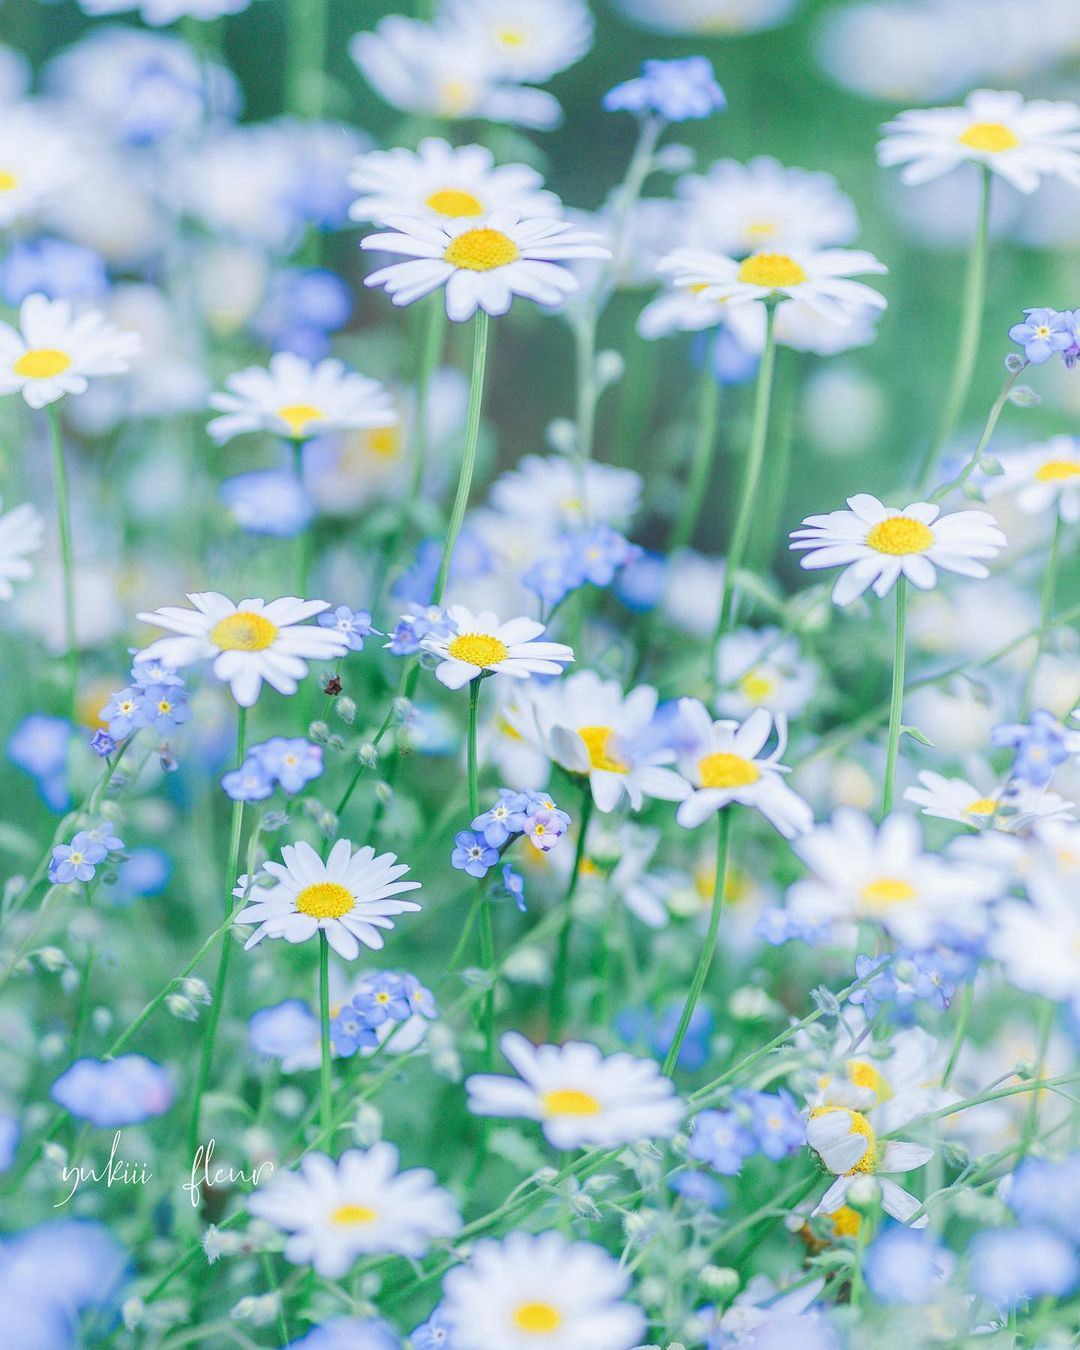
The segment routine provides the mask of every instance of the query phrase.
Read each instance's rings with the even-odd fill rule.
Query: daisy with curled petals
[[[0,395],[20,392],[28,405],[36,410],[56,401],[66,394],[77,395],[86,391],[89,377],[124,374],[130,369],[130,361],[142,349],[139,335],[119,331],[95,310],[73,316],[71,305],[66,300],[51,300],[37,292],[27,297],[20,307],[18,329],[0,322]]]
[[[883,127],[884,137],[878,144],[878,162],[885,167],[904,165],[900,181],[913,186],[946,174],[965,162],[975,163],[1000,176],[1024,194],[1036,191],[1043,175],[1056,175],[1073,184],[1080,184],[1080,108],[1073,102],[1025,101],[1019,92],[978,90],[968,96],[963,106],[905,111]]]
[[[473,219],[509,209],[527,217],[559,217],[563,210],[557,195],[543,188],[543,179],[535,169],[523,164],[494,165],[492,152],[482,145],[452,146],[441,138],[429,137],[423,139],[415,152],[402,147],[366,152],[355,159],[347,182],[361,195],[350,205],[350,219],[380,223],[394,217],[413,217],[441,225],[450,220]]]
[[[732,720],[714,721],[705,706],[696,698],[679,699],[678,712],[683,739],[677,765],[685,781],[684,796],[675,816],[680,826],[695,828],[711,815],[735,802],[759,810],[785,838],[792,838],[810,829],[813,819],[810,807],[782,781],[781,775],[790,771],[778,762],[786,745],[786,718],[773,716],[762,707],[754,711],[742,725]],[[767,757],[761,754],[775,727],[778,743]]]
[[[524,680],[535,674],[560,675],[564,663],[574,661],[573,650],[565,644],[536,641],[546,629],[538,622],[522,616],[503,623],[491,612],[473,613],[461,605],[452,605],[446,610],[452,631],[447,635],[429,634],[421,640],[421,648],[440,659],[435,676],[447,688],[458,689],[481,676],[500,674]]]
[[[392,427],[398,420],[392,397],[379,382],[348,370],[343,363],[330,357],[314,365],[292,352],[279,352],[270,359],[269,368],[250,367],[226,377],[227,392],[211,394],[210,406],[224,413],[207,424],[209,433],[219,445],[242,433],[263,430],[298,443],[326,432]]]
[[[451,1270],[444,1279],[440,1312],[450,1331],[452,1350],[589,1350],[632,1350],[646,1333],[647,1321],[641,1309],[623,1300],[631,1280],[625,1267],[598,1244],[574,1240],[557,1231],[535,1234],[516,1230],[502,1240],[482,1239],[472,1250],[466,1263]]]
[[[319,1151],[306,1154],[296,1171],[284,1172],[261,1185],[250,1197],[246,1205],[252,1215],[289,1234],[283,1253],[292,1264],[309,1264],[325,1279],[341,1279],[360,1256],[392,1253],[412,1258],[424,1257],[433,1239],[451,1237],[461,1229],[458,1205],[449,1192],[434,1184],[435,1176],[428,1168],[399,1171],[399,1150],[383,1140],[366,1150],[348,1149],[336,1160]]]
[[[557,1148],[607,1147],[674,1135],[686,1111],[669,1078],[663,1077],[654,1061],[620,1053],[605,1057],[594,1045],[582,1042],[534,1046],[521,1035],[510,1032],[499,1042],[503,1053],[521,1078],[487,1074],[472,1075],[466,1082],[469,1110],[476,1115],[540,1120],[547,1141]]]
[[[35,507],[28,503],[24,503],[0,516],[0,600],[10,600],[14,593],[11,581],[27,579],[33,574],[27,556],[43,547],[44,520]]]
[[[139,620],[171,631],[175,636],[158,639],[136,655],[136,664],[159,660],[173,670],[212,658],[214,677],[229,685],[234,698],[243,709],[255,705],[264,680],[282,695],[295,694],[298,680],[308,675],[307,660],[330,660],[347,655],[348,645],[340,630],[309,625],[304,621],[330,608],[328,602],[285,597],[266,603],[260,598],[242,600],[238,605],[217,592],[188,594],[194,609],[171,606],[138,615]]]
[[[814,1209],[813,1214],[834,1214],[844,1205],[850,1185],[858,1176],[873,1175],[880,1185],[882,1209],[901,1223],[908,1223],[921,1207],[921,1202],[884,1174],[908,1172],[925,1165],[933,1156],[933,1150],[927,1146],[898,1140],[878,1140],[879,1129],[894,1130],[921,1112],[917,1095],[912,1098],[912,1109],[901,1111],[899,1101],[890,1101],[888,1122],[883,1127],[878,1118],[878,1107],[863,1112],[844,1106],[831,1104],[812,1107],[807,1125],[807,1143],[835,1179]],[[913,1223],[914,1228],[925,1226],[928,1218],[924,1215]]]
[[[979,830],[989,827],[1012,833],[1023,830],[1037,820],[1074,820],[1074,802],[1067,801],[1055,793],[1020,783],[1001,785],[989,794],[982,792],[965,779],[950,779],[932,771],[921,771],[918,776],[920,787],[908,787],[904,794],[905,799],[921,807],[924,815],[968,825]]]
[[[849,510],[807,517],[802,528],[791,533],[792,550],[809,550],[801,561],[804,568],[815,569],[840,566],[844,568],[834,587],[832,600],[838,605],[847,606],[871,587],[878,598],[883,598],[902,576],[924,591],[936,585],[938,567],[974,578],[986,578],[989,574],[983,560],[993,559],[1007,542],[992,514],[981,511],[962,511],[941,516],[939,506],[920,501],[901,509],[887,507],[870,494],[859,494],[848,499]]]
[[[361,248],[404,255],[411,260],[382,267],[364,279],[367,286],[383,286],[396,305],[406,305],[445,285],[447,317],[458,323],[468,319],[478,308],[490,315],[506,314],[516,294],[548,306],[556,306],[578,288],[578,280],[570,270],[557,264],[570,258],[609,258],[611,254],[596,235],[564,221],[521,217],[515,212],[497,212],[488,216],[453,220],[440,225],[408,217],[392,217],[386,221],[393,231],[366,236],[361,242]]]
[[[759,251],[740,261],[729,256],[704,250],[687,248],[676,250],[661,260],[659,270],[672,277],[676,287],[691,287],[706,301],[726,301],[733,305],[787,298],[799,300],[824,317],[844,325],[867,306],[882,311],[888,303],[880,293],[864,283],[849,280],[852,276],[870,273],[882,274],[889,270],[870,253],[860,250],[832,249],[820,251]]]
[[[392,898],[420,887],[420,882],[399,880],[410,868],[388,853],[377,856],[370,845],[353,852],[352,842],[342,839],[335,843],[325,862],[305,841],[282,848],[283,863],[264,862],[262,872],[273,881],[267,888],[252,890],[250,877],[240,877],[233,895],[251,901],[233,919],[238,924],[259,924],[244,946],[247,950],[266,938],[283,938],[294,945],[308,940],[321,931],[337,953],[349,961],[359,956],[361,943],[376,951],[385,945],[380,929],[393,929],[392,916],[421,910],[419,903]]]

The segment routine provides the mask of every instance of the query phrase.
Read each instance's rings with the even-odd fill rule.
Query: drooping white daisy
[[[446,611],[454,630],[448,637],[430,633],[421,642],[422,648],[440,659],[435,671],[436,677],[447,688],[458,689],[485,673],[506,675],[525,680],[535,674],[560,674],[564,663],[574,661],[573,649],[564,644],[536,641],[545,630],[542,623],[520,616],[502,624],[492,612],[473,613],[462,605],[451,605]]]
[[[45,524],[42,516],[32,504],[24,503],[0,516],[0,600],[10,600],[15,593],[11,581],[29,579],[33,573],[27,556],[41,549],[43,543]]]
[[[590,232],[577,229],[568,222],[549,219],[524,219],[509,211],[476,218],[447,221],[444,226],[406,217],[394,217],[386,222],[392,230],[363,238],[361,248],[404,255],[411,260],[382,267],[365,278],[366,286],[383,286],[396,305],[407,305],[445,284],[447,314],[455,323],[468,319],[479,307],[494,316],[508,311],[516,294],[546,306],[556,306],[578,287],[577,277],[558,262],[570,258],[609,258],[611,252]]]
[[[803,568],[814,569],[839,566],[844,568],[833,589],[833,601],[841,607],[851,603],[870,587],[879,598],[886,596],[901,575],[921,590],[931,589],[937,582],[936,566],[976,579],[990,575],[982,560],[994,558],[1007,542],[992,514],[981,511],[959,511],[941,517],[939,506],[924,502],[913,503],[902,509],[887,507],[870,494],[859,494],[847,499],[850,510],[806,517],[801,528],[791,533],[792,550],[811,550],[801,559]]]
[[[843,1206],[853,1180],[860,1175],[874,1175],[881,1188],[882,1208],[901,1223],[909,1222],[922,1203],[884,1174],[909,1172],[924,1165],[933,1157],[933,1149],[923,1145],[895,1140],[878,1141],[875,1108],[865,1113],[843,1106],[827,1105],[812,1108],[807,1126],[807,1144],[818,1156],[825,1168],[836,1177],[815,1208],[814,1214],[833,1214]],[[926,1215],[914,1222],[915,1227],[926,1226]]]
[[[499,1042],[503,1053],[521,1078],[487,1074],[474,1075],[465,1080],[472,1114],[540,1120],[546,1138],[555,1148],[604,1147],[673,1135],[685,1114],[684,1104],[675,1095],[671,1081],[661,1075],[655,1061],[620,1053],[604,1057],[596,1046],[583,1042],[536,1046],[517,1033],[509,1033]]]
[[[247,1200],[248,1212],[288,1234],[283,1253],[292,1264],[311,1265],[322,1278],[339,1279],[346,1275],[359,1256],[391,1253],[413,1258],[424,1257],[433,1239],[453,1236],[462,1227],[457,1202],[449,1192],[435,1184],[435,1174],[427,1168],[399,1171],[399,1152],[394,1146],[382,1140],[366,1150],[348,1149],[336,1160],[319,1151],[306,1154],[296,1171],[282,1172],[260,1185]]]
[[[0,395],[20,391],[29,407],[40,408],[68,394],[82,394],[88,386],[88,377],[123,374],[130,369],[130,362],[141,350],[141,340],[137,334],[121,332],[94,310],[73,317],[71,305],[65,300],[50,301],[44,294],[36,293],[27,297],[20,307],[18,329],[0,322]]]
[[[990,954],[1001,963],[1007,979],[1018,988],[1058,1001],[1070,1000],[1080,1009],[1080,909],[1076,902],[1075,881],[1067,875],[1054,876],[1051,872],[1041,870],[1025,880],[1028,901],[1008,898],[994,908],[993,925],[988,944]]]
[[[903,1126],[915,1116],[929,1113],[960,1099],[957,1093],[939,1086],[948,1052],[944,1042],[918,1026],[896,1031],[889,1040],[886,1054],[874,1053],[866,1036],[871,1028],[856,1021],[851,1029],[837,1025],[833,1044],[823,1057],[816,1046],[821,1071],[817,1073],[810,1099],[810,1107],[841,1106],[863,1113],[873,1112],[873,1128],[886,1134]]]
[[[207,430],[219,445],[243,433],[262,430],[298,442],[328,432],[367,428],[393,427],[399,419],[391,395],[380,382],[348,370],[343,363],[330,357],[314,365],[294,353],[282,351],[271,357],[268,369],[252,366],[226,377],[227,393],[211,394],[210,405],[226,414],[209,422]]]
[[[919,824],[913,817],[893,813],[877,828],[866,815],[849,807],[836,810],[830,823],[819,825],[796,841],[792,847],[813,875],[795,883],[787,893],[787,911],[796,922],[812,925],[863,920],[879,924],[900,941],[925,948],[944,933],[977,934],[986,930],[989,903],[999,896],[1003,884],[996,870],[953,862],[923,852]]]
[[[647,1326],[642,1310],[622,1300],[630,1285],[629,1273],[604,1248],[551,1231],[538,1234],[515,1231],[502,1240],[484,1239],[477,1243],[466,1263],[450,1271],[443,1281],[442,1313],[451,1330],[453,1350],[601,1350],[630,1350],[639,1344]]]
[[[587,4],[582,0],[550,0],[538,7],[534,0],[443,0],[441,18],[459,33],[469,45],[475,44],[488,56],[492,67],[502,78],[533,83],[543,83],[582,58],[592,45],[593,21]]]
[[[884,166],[904,165],[900,180],[912,186],[942,176],[966,161],[983,165],[1026,194],[1036,191],[1043,175],[1056,175],[1075,185],[1080,183],[1080,108],[1073,102],[1025,101],[1021,93],[978,90],[970,94],[962,107],[908,110],[883,126],[884,137],[878,146],[878,161]]]
[[[918,776],[921,787],[909,787],[904,794],[905,799],[921,807],[923,814],[983,829],[992,824],[994,828],[1012,833],[1022,830],[1037,820],[1073,820],[1075,803],[1065,800],[1058,794],[1020,784],[1001,784],[983,793],[966,779],[945,777],[932,771],[921,771]]]
[[[793,838],[812,827],[813,815],[810,806],[784,783],[781,776],[790,770],[778,762],[786,745],[786,718],[773,716],[762,708],[756,709],[741,726],[735,720],[714,721],[705,706],[696,698],[679,699],[678,714],[683,742],[678,755],[678,767],[686,783],[685,796],[675,815],[679,825],[693,829],[714,813],[735,802],[759,810],[785,838]],[[762,753],[775,728],[778,741],[767,757]]]
[[[257,700],[264,680],[281,694],[294,695],[298,680],[308,675],[307,660],[329,661],[347,654],[347,642],[338,630],[308,625],[304,621],[330,608],[328,602],[285,597],[266,603],[260,598],[246,599],[237,604],[217,592],[188,594],[194,609],[172,606],[136,615],[141,621],[166,629],[178,636],[157,639],[136,655],[136,663],[158,660],[174,670],[212,658],[214,677],[229,685],[238,705],[251,708]]]
[[[426,219],[440,225],[449,220],[474,219],[502,211],[512,211],[526,217],[559,217],[563,209],[556,194],[543,189],[543,178],[535,169],[523,164],[495,165],[491,150],[479,144],[455,147],[440,138],[425,137],[415,152],[402,147],[366,152],[355,159],[347,182],[361,194],[348,211],[353,220],[381,223],[396,216]]]
[[[0,128],[0,228],[5,228],[55,199],[67,185],[85,170],[85,157],[69,133],[56,125],[56,110],[44,111],[40,105],[28,103],[5,108]]]
[[[765,343],[766,309],[762,304],[729,305],[728,300],[709,297],[706,286],[699,284],[680,284],[671,277],[666,277],[664,289],[641,310],[636,327],[640,337],[650,340],[680,332],[698,332],[722,325],[729,330],[743,349],[754,354],[760,353]]]
[[[881,310],[887,307],[885,297],[868,285],[850,280],[853,275],[886,273],[888,269],[871,254],[861,250],[833,249],[821,251],[760,251],[741,261],[718,252],[689,248],[676,250],[660,261],[660,270],[673,278],[676,285],[698,287],[703,298],[727,301],[734,305],[784,296],[800,301],[834,322],[849,323],[854,315],[866,307]]]
[[[812,697],[817,683],[817,669],[802,653],[798,639],[783,634],[774,626],[758,629],[739,629],[722,639],[716,651],[716,671],[719,690],[714,701],[719,713],[742,719],[761,706],[774,714],[797,716]]]
[[[986,479],[982,489],[988,498],[1004,495],[1014,496],[1021,511],[1027,514],[1036,514],[1055,509],[1066,523],[1073,524],[1080,520],[1080,442],[1070,435],[1057,435],[1047,441],[996,455],[1004,473]]]
[[[677,191],[692,213],[694,236],[706,247],[738,259],[765,249],[804,252],[849,245],[858,234],[858,220],[853,204],[829,174],[785,167],[771,157],[759,156],[744,164],[730,158],[714,162],[704,174],[687,174],[679,180]]]
[[[587,776],[595,804],[601,812],[611,812],[625,794],[634,810],[641,809],[645,796],[678,801],[687,793],[680,775],[665,766],[675,761],[675,749],[649,733],[657,705],[657,690],[641,685],[625,695],[617,681],[605,681],[592,671],[580,671],[557,683],[531,689],[504,714],[510,724],[526,741],[538,745],[549,758],[571,773]]]
[[[233,894],[250,902],[234,919],[237,924],[259,924],[244,946],[247,950],[267,937],[298,943],[309,940],[321,929],[332,947],[347,961],[358,957],[361,943],[376,951],[385,943],[379,929],[393,929],[392,916],[421,910],[419,903],[391,898],[420,887],[420,882],[399,880],[410,869],[389,853],[377,855],[370,845],[354,851],[350,840],[338,839],[324,862],[306,841],[282,847],[282,863],[267,861],[261,870],[274,881],[270,887],[251,889],[251,878],[241,876]]]

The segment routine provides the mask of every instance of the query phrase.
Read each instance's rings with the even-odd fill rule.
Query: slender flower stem
[[[478,308],[475,318],[473,355],[464,451],[456,494],[432,597],[432,604],[440,605],[446,586],[454,550],[468,503],[475,468],[482,404],[488,340],[489,318],[484,310]]]
[[[731,543],[725,562],[719,614],[709,653],[710,667],[708,674],[711,681],[715,664],[715,651],[731,625],[736,573],[741,567],[746,550],[752,520],[757,488],[761,473],[768,430],[769,411],[775,361],[775,309],[768,306],[765,344],[758,371],[749,448],[741,496]]]
[[[669,1077],[676,1066],[683,1043],[697,1003],[705,983],[714,953],[723,908],[732,821],[730,807],[724,807],[718,814],[717,854],[712,903],[707,931],[675,1035],[664,1061],[662,1073]]]
[[[202,1098],[209,1079],[217,1031],[224,999],[232,941],[227,937],[222,944],[212,998],[206,1022],[198,1067],[188,1134],[188,1157],[194,1157],[198,1145]],[[229,848],[224,879],[224,909],[226,920],[231,915],[233,907],[232,889],[236,882],[242,829],[244,803],[238,800],[233,802]],[[247,709],[239,706],[237,720],[236,761],[238,766],[243,763],[246,745]]]
[[[481,1018],[485,1044],[485,1063],[489,1071],[493,1068],[495,1055],[495,952],[490,897],[483,879],[478,881],[479,894],[481,963],[490,981],[484,995]],[[481,676],[471,681],[469,687],[469,719],[467,749],[467,767],[470,813],[470,821],[479,815],[477,731]]]
[[[989,243],[989,217],[991,200],[992,178],[989,168],[981,169],[981,191],[979,211],[968,261],[962,300],[960,328],[956,346],[956,356],[949,389],[944,404],[937,432],[919,472],[919,485],[926,482],[942,450],[952,436],[965,404],[977,358],[985,301]]]
[[[289,0],[287,16],[288,38],[286,46],[286,104],[290,112],[305,119],[316,120],[323,115],[325,99],[324,65],[327,45],[328,0]]]
[[[330,1042],[329,944],[325,930],[319,929],[319,986],[321,1065],[320,1078],[320,1127],[324,1134],[331,1128],[333,1118],[332,1105],[331,1051]]]
[[[689,545],[693,538],[714,465],[717,437],[720,386],[714,371],[713,362],[716,340],[714,335],[707,346],[700,378],[696,433],[693,455],[681,509],[674,525],[669,551],[674,552]]]
[[[896,620],[895,639],[885,773],[882,796],[881,819],[887,816],[892,808],[904,694],[905,660],[906,578],[902,575],[897,578],[895,586],[896,598]]]
[[[941,501],[955,490],[962,489],[981,463],[982,457],[992,437],[1002,411],[1017,380],[1029,363],[1025,361],[1009,374],[997,398],[992,406],[977,447],[971,458],[958,475],[940,486],[931,495],[929,500],[934,503]]]
[[[66,655],[68,670],[68,708],[70,716],[74,718],[76,706],[78,677],[78,654],[76,634],[75,588],[68,485],[61,424],[58,406],[55,402],[48,406],[48,412],[62,565]]]
[[[1051,625],[1051,617],[1056,589],[1061,549],[1060,545],[1064,530],[1062,517],[1059,510],[1055,515],[1055,521],[1042,582],[1039,625],[1036,635],[1036,650],[1027,674],[1020,709],[1020,721],[1026,721],[1030,709],[1035,681],[1045,645],[1047,635]]]
[[[950,1052],[942,1077],[941,1088],[948,1087],[963,1045],[970,1017],[973,995],[973,982],[968,979],[963,988],[955,1033]]]
[[[586,777],[584,784],[577,845],[574,860],[565,898],[565,910],[558,936],[556,958],[550,998],[550,1028],[549,1035],[552,1042],[557,1041],[562,1031],[566,1015],[570,940],[572,928],[572,909],[586,848],[587,837],[593,806],[593,800],[590,782]]]
[[[1040,1011],[1036,1057],[1035,1079],[1041,1079],[1044,1073],[1048,1048],[1054,1022],[1055,1004],[1046,998]],[[1040,1093],[1034,1091],[1028,1103],[1020,1139],[1022,1156],[1028,1152],[1037,1132],[1039,1111],[1041,1106]]]

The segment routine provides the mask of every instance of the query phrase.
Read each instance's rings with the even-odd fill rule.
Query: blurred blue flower
[[[1080,1263],[1074,1243],[1061,1235],[1044,1228],[1026,1225],[1016,1228],[984,1231],[976,1235],[968,1250],[969,1282],[972,1289],[997,1307],[1009,1310],[1022,1301],[1050,1296],[1061,1297],[1071,1292],[1080,1280]]]
[[[92,299],[104,295],[109,288],[104,259],[90,248],[64,240],[47,238],[13,242],[0,262],[0,296],[9,306],[16,307],[28,296],[34,293],[41,293],[54,300]]]
[[[256,337],[273,351],[288,350],[315,362],[328,355],[330,350],[330,334],[340,329],[348,322],[352,309],[352,298],[347,284],[333,272],[324,269],[288,268],[274,273],[270,280],[265,297],[252,322],[252,331]]]
[[[756,1152],[757,1146],[755,1139],[735,1111],[705,1110],[697,1116],[694,1131],[690,1138],[688,1150],[690,1156],[707,1164],[723,1175],[738,1175],[745,1159]]]
[[[128,1054],[112,1060],[78,1059],[53,1084],[49,1092],[52,1098],[74,1116],[101,1128],[131,1125],[162,1114],[172,1105],[173,1087],[167,1070],[140,1055]]]
[[[169,881],[172,871],[172,860],[167,853],[157,847],[143,846],[130,849],[120,872],[114,892],[114,898],[129,899],[154,896],[163,892]]]
[[[0,1114],[0,1173],[7,1171],[13,1162],[17,1149],[20,1133],[19,1127],[15,1118]]]
[[[615,593],[622,602],[635,613],[644,613],[656,608],[662,600],[666,584],[668,567],[666,559],[660,554],[643,551],[622,569],[616,578],[614,586]]]
[[[1039,1224],[1056,1229],[1080,1246],[1080,1152],[1075,1152],[1060,1161],[1029,1158],[1024,1161],[1013,1176],[1007,1197],[1009,1206],[1024,1224]]]
[[[414,975],[407,974],[402,977],[402,981],[405,998],[411,1012],[416,1013],[429,1020],[437,1018],[437,1006],[433,995]]]
[[[867,1286],[877,1301],[888,1304],[924,1305],[937,1297],[955,1265],[955,1259],[929,1230],[890,1225],[877,1236],[867,1249],[864,1258],[864,1273]]]
[[[293,998],[255,1012],[248,1020],[248,1041],[256,1054],[270,1058],[284,1059],[309,1047],[318,1041],[320,1033],[319,1019],[302,999]]]
[[[705,1172],[698,1170],[679,1171],[669,1179],[669,1189],[694,1204],[698,1204],[714,1210],[722,1210],[730,1204],[730,1195],[726,1187],[719,1181]]]
[[[293,473],[278,469],[266,469],[240,474],[223,482],[219,489],[221,499],[241,528],[249,532],[283,538],[293,538],[307,527],[314,515],[314,508],[304,488]]]
[[[413,1330],[409,1338],[413,1350],[453,1350],[450,1338],[451,1328],[440,1306],[435,1308],[427,1322]]]
[[[356,1318],[342,1317],[332,1319],[314,1327],[299,1339],[288,1343],[286,1350],[400,1350],[400,1340],[387,1324],[381,1321],[362,1321]]]
[[[67,762],[68,746],[72,733],[72,724],[63,718],[34,713],[24,719],[13,732],[8,742],[7,753],[11,762],[29,773],[35,780],[41,796],[53,811],[63,811],[69,808],[71,801],[67,786]]]
[[[249,756],[238,769],[227,772],[221,779],[221,786],[230,800],[246,802],[264,800],[273,794],[274,782],[255,758]]]
[[[514,902],[519,911],[523,913],[528,912],[525,900],[525,892],[524,879],[507,863],[502,867],[503,886],[506,892]]]
[[[1066,729],[1051,712],[1041,709],[1033,712],[1027,724],[1000,724],[992,728],[991,737],[993,746],[1013,748],[1016,753],[1010,776],[1037,787],[1044,787],[1050,782],[1057,767],[1080,749],[1080,736]]]
[[[445,610],[439,607],[409,603],[385,646],[396,656],[412,655],[419,651],[422,639],[429,634],[446,637],[453,632],[453,625]]]
[[[704,119],[725,108],[727,99],[716,80],[711,62],[703,55],[675,59],[643,61],[641,75],[614,87],[603,97],[602,104],[606,111],[623,110],[637,112],[654,113],[670,122]]]
[[[747,1091],[740,1096],[750,1109],[751,1124],[758,1150],[766,1157],[775,1162],[798,1151],[806,1142],[806,1127],[801,1111],[792,1097],[784,1088],[776,1093]]]

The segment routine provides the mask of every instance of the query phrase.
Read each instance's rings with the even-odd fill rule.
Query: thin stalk
[[[732,539],[725,562],[719,614],[709,653],[710,668],[708,674],[711,682],[715,665],[715,650],[731,626],[736,574],[742,566],[751,527],[757,489],[763,463],[768,430],[769,411],[775,362],[775,310],[771,305],[767,311],[767,323],[765,343],[758,371],[748,455],[741,496]]]
[[[76,708],[78,677],[78,654],[76,634],[75,586],[68,483],[58,403],[48,404],[48,413],[62,566],[66,656],[68,671],[68,713],[74,719]]]
[[[669,553],[689,546],[692,541],[714,465],[716,448],[720,387],[713,368],[713,357],[716,340],[714,335],[707,345],[700,381],[694,449],[681,509],[675,523],[670,542]]]
[[[941,1087],[946,1088],[951,1080],[966,1034],[970,1016],[973,994],[973,983],[969,980],[965,984],[962,992],[957,1024],[948,1060],[943,1073]]]
[[[332,1103],[331,1053],[330,1043],[329,944],[325,930],[319,929],[319,983],[321,1060],[320,1075],[320,1127],[325,1135],[331,1128],[333,1118]]]
[[[1039,625],[1036,634],[1036,650],[1025,680],[1020,712],[1020,721],[1026,721],[1030,709],[1035,681],[1050,625],[1060,559],[1060,545],[1064,530],[1062,517],[1059,510],[1055,515],[1055,521],[1042,582]]]
[[[958,475],[937,488],[929,498],[931,502],[936,503],[942,500],[954,490],[962,489],[981,463],[982,457],[992,437],[1001,414],[1016,382],[1029,362],[1025,361],[1009,374],[997,398],[992,406],[976,449],[971,458]]]
[[[1044,1072],[1050,1037],[1052,1032],[1055,1012],[1055,1005],[1048,999],[1043,1001],[1039,1022],[1035,1079],[1041,1079]],[[1020,1138],[1021,1156],[1026,1155],[1037,1133],[1039,1111],[1041,1103],[1039,1093],[1034,1091],[1028,1103]]]
[[[488,340],[489,318],[484,310],[478,309],[475,316],[474,341],[465,445],[456,494],[432,597],[432,604],[441,604],[449,573],[453,554],[468,503],[475,468],[482,404]]]
[[[961,317],[952,376],[938,428],[919,473],[919,484],[926,482],[942,450],[951,438],[964,407],[976,363],[985,302],[989,241],[989,218],[991,199],[992,177],[989,169],[984,167],[981,172],[981,189],[979,211],[968,260],[961,307]]]
[[[895,586],[896,598],[896,622],[891,694],[885,772],[882,795],[881,818],[887,816],[892,808],[904,695],[905,659],[906,578],[902,575],[897,578]]]
[[[303,598],[307,593],[307,582],[310,563],[310,542],[309,531],[312,527],[310,523],[299,531],[296,537],[297,556],[296,591],[297,596]],[[304,484],[303,463],[304,442],[295,438],[291,443],[296,481],[302,493]]]
[[[490,896],[484,883],[481,879],[478,883],[479,890],[481,963],[490,981],[484,996],[481,1018],[485,1045],[485,1063],[489,1072],[493,1069],[495,1060],[495,951]],[[467,765],[470,811],[470,821],[479,816],[478,763],[477,738],[479,700],[482,676],[470,682]]]
[[[724,807],[718,814],[717,854],[712,903],[707,931],[675,1035],[664,1062],[662,1071],[665,1076],[670,1076],[675,1067],[697,1003],[705,983],[714,953],[723,908],[732,820],[730,808]]]
[[[324,65],[327,45],[328,0],[289,0],[287,13],[286,78],[286,104],[290,112],[304,119],[317,120],[323,115],[325,99]]]
[[[587,835],[593,807],[593,798],[590,784],[587,777],[584,784],[577,845],[564,903],[565,910],[558,936],[556,958],[550,998],[550,1039],[554,1042],[558,1040],[564,1024],[566,1014],[570,942],[572,927],[572,909],[586,847]]]

